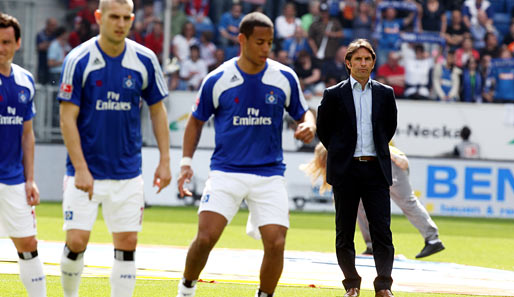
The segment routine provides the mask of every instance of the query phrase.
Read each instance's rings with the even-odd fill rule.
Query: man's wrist
[[[190,157],[183,157],[181,160],[179,165],[180,167],[185,166],[191,166],[192,164],[192,158]]]

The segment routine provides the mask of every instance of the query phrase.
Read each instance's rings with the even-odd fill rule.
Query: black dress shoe
[[[348,289],[346,293],[343,297],[359,297],[360,291],[360,289],[358,288],[352,288]]]
[[[394,296],[390,290],[388,289],[384,289],[382,290],[378,290],[380,291],[376,292],[375,297],[394,297]]]
[[[426,242],[424,247],[420,253],[416,255],[416,258],[421,258],[429,256],[434,254],[445,249],[445,248],[441,241],[431,244],[427,242]]]

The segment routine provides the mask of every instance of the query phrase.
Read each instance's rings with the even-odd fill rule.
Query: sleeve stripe
[[[82,51],[78,51],[77,54],[73,53],[73,52],[68,55],[66,60],[67,60],[66,64],[63,71],[62,78],[62,82],[68,84],[72,84],[73,82],[73,76],[77,64],[83,57],[89,53],[88,48],[86,45]]]
[[[166,96],[168,94],[168,90],[167,85],[165,81],[163,73],[159,63],[158,62],[157,58],[154,53],[150,50],[144,47],[137,44],[134,44],[130,41],[126,41],[128,42],[132,45],[134,45],[136,52],[150,59],[151,62],[154,69],[155,77],[155,81],[160,92],[162,96]]]

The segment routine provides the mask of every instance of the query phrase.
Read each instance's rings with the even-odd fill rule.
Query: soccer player
[[[39,192],[34,179],[34,151],[35,141],[32,120],[35,114],[33,100],[35,89],[33,76],[26,70],[17,65],[12,63],[15,52],[21,47],[21,30],[20,25],[16,18],[0,12],[0,138],[3,143],[0,148],[0,236],[8,235],[12,239],[19,256],[20,277],[30,297],[41,296],[46,296],[46,283],[41,261],[38,256],[36,234],[36,223],[34,206],[39,204]]]
[[[241,202],[245,199],[250,211],[247,227],[247,233],[257,239],[262,238],[264,253],[260,274],[260,287],[255,296],[262,297],[272,296],[282,272],[286,232],[289,226],[288,213],[288,198],[285,187],[282,147],[282,132],[284,109],[298,122],[294,137],[308,144],[314,137],[316,128],[313,114],[308,109],[296,75],[290,68],[267,58],[273,42],[273,22],[262,13],[251,13],[244,17],[240,25],[238,39],[241,49],[240,56],[227,61],[207,76],[203,81],[194,110],[186,125],[183,144],[183,155],[178,187],[181,196],[191,194],[183,185],[193,177],[192,158],[200,137],[203,125],[213,114],[215,127],[215,149],[211,159],[210,172],[199,207],[198,232],[188,251],[183,279],[179,283],[178,296],[194,296],[196,283],[211,251],[226,226],[237,212]]]
[[[166,84],[155,54],[150,50],[126,38],[134,18],[132,0],[100,0],[95,16],[100,29],[100,34],[79,46],[69,53],[64,62],[59,93],[61,128],[68,155],[63,197],[64,230],[66,230],[66,242],[61,261],[61,280],[65,296],[77,296],[84,261],[83,257],[97,213],[98,205],[102,203],[105,222],[112,235],[114,246],[114,260],[111,277],[111,296],[131,296],[135,285],[136,268],[134,260],[138,233],[141,229],[144,206],[141,152],[142,141],[140,111],[143,98],[149,106],[151,120],[160,155],[160,161],[155,172],[153,181],[159,192],[170,183],[171,177],[169,161],[169,136],[166,110],[162,100],[168,96]]]

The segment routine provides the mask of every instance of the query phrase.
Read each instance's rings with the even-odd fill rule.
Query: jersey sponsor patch
[[[73,88],[74,87],[70,84],[68,84],[62,83],[60,87],[59,93],[58,97],[59,97],[63,99],[67,99],[67,100],[71,99]]]

